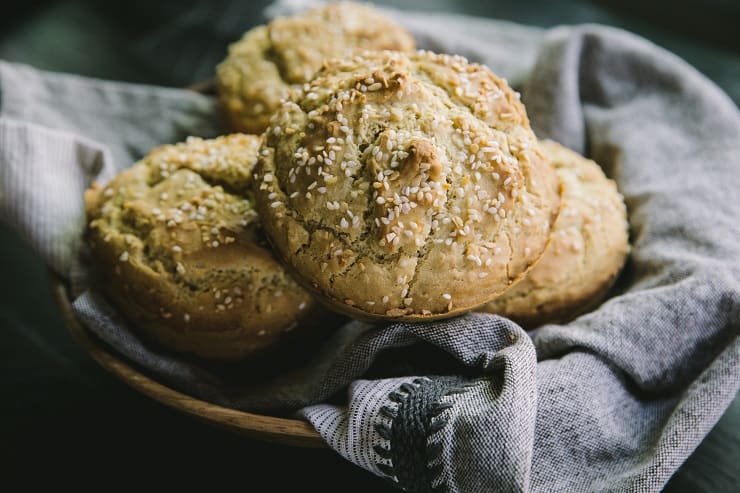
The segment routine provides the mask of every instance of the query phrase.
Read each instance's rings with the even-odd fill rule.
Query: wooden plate
[[[187,395],[159,383],[131,366],[127,362],[90,333],[75,317],[67,288],[63,280],[53,272],[49,271],[50,281],[53,297],[72,336],[91,357],[104,368],[134,389],[151,398],[174,409],[221,428],[252,438],[299,447],[322,448],[327,446],[310,424],[300,420],[275,417],[245,412],[216,405]]]

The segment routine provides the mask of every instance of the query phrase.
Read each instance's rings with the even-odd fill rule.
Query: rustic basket
[[[85,328],[76,317],[72,309],[68,288],[63,280],[53,272],[49,271],[50,282],[53,297],[60,310],[65,323],[73,337],[87,353],[105,369],[134,389],[151,398],[174,409],[216,426],[248,437],[292,446],[316,448],[326,447],[325,443],[311,426],[304,421],[251,413],[228,408],[210,403],[182,393],[160,383],[133,367]]]

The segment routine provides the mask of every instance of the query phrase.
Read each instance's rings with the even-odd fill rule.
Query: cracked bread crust
[[[563,201],[561,212],[555,224],[550,243],[540,261],[524,279],[498,298],[486,305],[480,310],[508,317],[529,328],[546,323],[566,321],[586,311],[601,301],[617,277],[630,251],[625,203],[614,182],[605,176],[598,164],[552,141],[542,141],[541,147],[552,163],[562,183]]]
[[[103,290],[132,322],[132,326],[143,335],[175,350],[192,353],[204,358],[229,360],[243,358],[277,343],[285,332],[294,329],[312,310],[312,297],[292,280],[264,243],[258,219],[249,190],[259,142],[259,137],[236,134],[209,140],[190,137],[185,143],[159,147],[135,165],[119,174],[106,186],[96,186],[85,192],[89,225],[86,236],[95,262]]]
[[[348,56],[357,51],[386,49],[404,51],[411,51],[416,47],[412,36],[400,26],[372,7],[356,3],[340,2],[317,7],[297,16],[276,18],[267,25],[259,26],[247,32],[242,39],[230,46],[228,56],[217,68],[218,98],[226,124],[231,130],[259,134],[269,125],[269,118],[279,106],[280,102],[314,75],[325,59]]]
[[[369,319],[414,320],[443,318],[476,308],[502,293],[538,260],[546,246],[559,206],[559,185],[554,171],[542,155],[517,94],[485,67],[467,62],[464,58],[429,53],[367,52],[351,58],[330,61],[300,93],[282,105],[265,133],[255,176],[255,198],[267,234],[277,252],[302,284],[314,290],[324,302],[351,316]]]

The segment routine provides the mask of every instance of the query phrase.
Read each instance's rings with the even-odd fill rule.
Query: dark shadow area
[[[732,0],[684,0],[680,1],[660,0],[643,1],[637,0],[600,0],[592,3],[605,5],[614,11],[623,14],[628,17],[665,29],[676,35],[692,39],[699,39],[705,42],[715,44],[719,47],[735,51],[740,50],[740,38],[738,34],[738,21],[740,17],[740,2]]]

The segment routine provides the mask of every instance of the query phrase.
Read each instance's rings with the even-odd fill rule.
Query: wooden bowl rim
[[[66,284],[55,272],[49,270],[50,284],[53,298],[60,310],[65,324],[75,341],[101,366],[135,390],[171,408],[223,429],[252,438],[293,446],[315,448],[327,448],[326,443],[309,423],[301,420],[277,417],[246,412],[217,405],[182,393],[158,382],[133,367],[87,330],[75,316]]]

